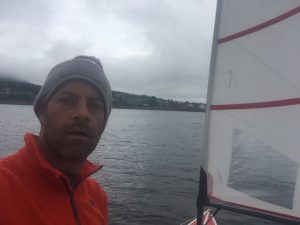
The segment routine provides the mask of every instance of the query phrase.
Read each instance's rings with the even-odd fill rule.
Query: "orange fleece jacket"
[[[25,142],[25,146],[16,153],[0,160],[0,224],[3,225],[97,225],[108,225],[107,195],[95,180],[87,177],[102,167],[97,166],[88,161],[86,161],[80,173],[81,183],[74,189],[71,187],[69,178],[60,171],[52,167],[42,155],[37,142],[37,137],[32,134],[26,134],[24,138]]]

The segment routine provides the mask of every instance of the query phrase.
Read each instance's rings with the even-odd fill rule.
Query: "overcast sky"
[[[81,54],[96,56],[100,59],[110,82],[113,90],[122,91],[137,94],[153,95],[161,98],[188,101],[201,102],[205,101],[215,10],[217,0],[77,0],[0,0],[0,72],[13,75],[27,81],[38,84],[42,84],[49,70],[57,63]]]

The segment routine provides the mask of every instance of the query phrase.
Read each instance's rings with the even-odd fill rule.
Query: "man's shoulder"
[[[20,149],[20,150],[15,153],[12,154],[7,156],[0,159],[0,169],[7,170],[12,170],[14,171],[21,166],[24,162],[22,154],[23,154],[23,148]]]
[[[15,169],[15,168],[12,164],[11,158],[10,156],[0,160],[0,194],[1,198],[5,197],[5,198],[10,196],[12,195],[8,193],[13,193],[13,190],[18,187],[20,187],[22,186],[22,182],[18,173]]]
[[[5,177],[13,175],[13,170],[10,168],[9,164],[6,163],[10,161],[5,160],[5,158],[2,159],[0,159],[0,179],[7,178]]]
[[[16,153],[13,154],[5,157],[4,157],[0,159],[0,172],[1,174],[6,172],[13,169],[11,168],[15,166],[13,165],[17,165],[16,161],[17,161],[16,157]]]
[[[28,178],[29,174],[29,171],[33,171],[30,168],[30,164],[29,166],[27,158],[24,154],[25,150],[26,149],[22,148],[20,150],[13,154],[0,159],[0,188],[4,188],[6,183],[6,187],[10,187],[14,185],[22,186],[23,181]]]
[[[20,163],[21,165],[19,158],[19,152],[13,154],[0,159],[0,178],[6,177],[10,177],[14,175],[19,169],[17,168],[20,168]]]

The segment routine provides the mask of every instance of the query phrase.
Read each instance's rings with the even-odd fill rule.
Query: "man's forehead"
[[[74,94],[78,93],[87,92],[90,94],[92,94],[99,97],[102,97],[101,93],[96,86],[92,84],[89,82],[82,80],[77,79],[73,80],[70,80],[65,82],[59,86],[55,92],[55,94],[64,93],[74,93]]]

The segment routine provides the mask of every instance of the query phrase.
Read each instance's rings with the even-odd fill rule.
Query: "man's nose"
[[[86,101],[81,101],[79,102],[78,103],[78,104],[76,108],[75,114],[75,118],[76,118],[88,121],[90,120],[90,113],[88,107],[88,105]]]

